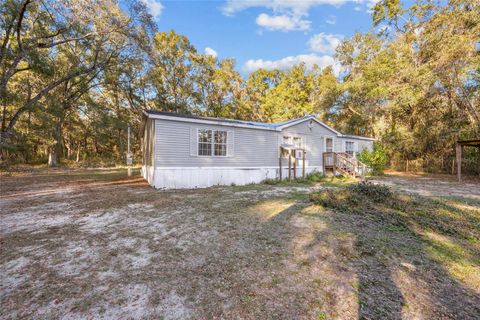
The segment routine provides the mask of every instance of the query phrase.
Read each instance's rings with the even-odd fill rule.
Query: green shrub
[[[362,182],[360,183],[351,185],[347,187],[351,192],[363,195],[367,197],[371,200],[375,202],[384,202],[389,199],[393,196],[391,189],[387,186],[374,184],[370,182]]]
[[[388,158],[384,149],[381,145],[375,144],[372,151],[365,149],[359,154],[358,159],[365,164],[371,169],[371,174],[376,175],[381,175],[386,167],[388,160]]]
[[[323,174],[322,173],[318,171],[313,171],[315,172],[312,172],[306,176],[306,180],[313,182],[321,182],[324,178]]]
[[[266,179],[262,182],[265,184],[270,185],[276,185],[280,183],[281,181],[278,179]]]

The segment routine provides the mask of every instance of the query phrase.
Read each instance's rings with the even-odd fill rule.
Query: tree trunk
[[[48,166],[51,167],[57,167],[58,165],[58,143],[55,143],[51,145],[49,149]]]
[[[57,167],[58,165],[58,157],[60,146],[62,139],[62,131],[63,117],[61,117],[57,123],[54,130],[53,135],[54,141],[52,145],[50,146],[49,151],[48,166],[51,167]]]
[[[76,162],[78,163],[80,160],[80,142],[78,145],[76,157]]]

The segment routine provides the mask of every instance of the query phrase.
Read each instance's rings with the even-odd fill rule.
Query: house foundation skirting
[[[154,168],[153,166],[149,166],[143,165],[141,170],[142,176],[149,184],[153,186],[154,184]]]
[[[155,167],[157,168],[143,166],[142,169],[142,176],[155,188],[179,189],[186,188],[202,188],[220,185],[226,186],[229,185],[245,185],[255,183],[259,183],[267,179],[274,179],[279,177],[279,167],[254,167],[250,168],[236,167]],[[315,167],[311,166],[305,168],[306,174],[316,171],[322,171],[322,166]],[[282,175],[285,180],[288,176],[288,169],[283,169]],[[302,177],[302,169],[297,167],[297,177]]]

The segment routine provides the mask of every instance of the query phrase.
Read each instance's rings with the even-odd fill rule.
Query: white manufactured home
[[[324,124],[313,116],[309,116],[278,123],[265,123],[228,119],[201,117],[149,110],[144,113],[144,124],[142,141],[143,153],[142,175],[154,188],[188,188],[207,187],[217,185],[242,185],[261,182],[266,179],[300,177],[315,171],[323,172],[327,170],[356,175],[364,173],[365,168],[355,160],[355,154],[365,148],[372,149],[374,139],[343,134]]]

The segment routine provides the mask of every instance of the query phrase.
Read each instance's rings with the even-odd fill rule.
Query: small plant
[[[270,185],[276,185],[280,183],[281,181],[278,179],[272,179],[268,178],[270,179],[266,179],[262,182],[265,184]]]
[[[324,179],[324,175],[320,172],[319,171],[315,171],[310,173],[306,176],[306,180],[313,182],[320,182]]]
[[[371,169],[371,174],[376,175],[382,175],[384,170],[386,167],[388,160],[388,158],[384,149],[381,145],[375,143],[372,151],[365,149],[358,155],[358,159],[365,164]]]

